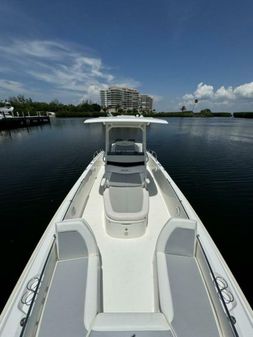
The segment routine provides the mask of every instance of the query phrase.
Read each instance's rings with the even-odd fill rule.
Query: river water
[[[148,133],[148,147],[156,152],[159,160],[185,195],[203,222],[228,264],[251,305],[253,307],[252,273],[253,241],[252,237],[253,213],[253,120],[245,119],[221,118],[170,118],[168,126],[153,126]],[[0,223],[1,283],[0,310],[1,310],[31,254],[52,216],[69,190],[92,158],[93,153],[104,146],[101,126],[83,126],[83,119],[53,119],[51,125],[0,132]]]

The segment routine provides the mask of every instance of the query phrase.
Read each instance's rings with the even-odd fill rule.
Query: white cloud
[[[246,83],[235,88],[234,91],[235,95],[238,97],[245,98],[249,98],[253,99],[253,82],[249,82],[251,83]]]
[[[194,99],[194,95],[192,94],[186,94],[183,96],[183,100],[186,101],[193,101]]]
[[[6,45],[1,45],[0,47],[0,51],[7,53],[11,55],[24,55],[31,56],[43,59],[43,58],[54,59],[58,59],[62,57],[63,53],[67,51],[64,47],[63,45],[53,41],[42,41],[36,40],[32,41],[24,40],[15,40],[12,44]]]
[[[33,83],[31,90],[31,94],[39,90],[42,84],[46,99],[52,99],[52,93],[63,93],[68,91],[68,95],[62,95],[59,99],[64,101],[69,100],[72,96],[72,102],[76,103],[83,99],[90,99],[94,101],[99,101],[99,91],[106,88],[111,85],[137,87],[141,84],[133,79],[123,78],[118,78],[107,69],[102,62],[101,58],[88,55],[87,52],[81,50],[77,46],[73,46],[66,43],[61,43],[53,41],[45,41],[35,40],[31,41],[25,40],[21,41],[19,40],[8,44],[4,43],[0,44],[0,60],[2,59],[7,67],[11,65],[19,76],[26,77],[28,82]],[[20,87],[16,86],[16,91],[18,95]]]
[[[235,94],[233,88],[231,86],[226,89],[224,86],[221,86],[215,93],[214,98],[218,100],[224,101],[228,100],[232,100],[235,99]]]
[[[26,92],[26,90],[23,85],[22,83],[15,81],[0,79],[0,89],[4,91],[9,91],[14,92],[18,91],[18,92],[22,93]]]
[[[195,92],[194,91],[194,96],[198,99],[208,99],[213,97],[214,93],[214,89],[212,85],[207,85],[202,82],[200,83],[199,83]]]
[[[233,109],[237,110],[242,108],[251,109],[252,111],[253,103],[253,82],[243,84],[236,87],[228,86],[229,87],[222,86],[215,90],[214,86],[202,82],[197,85],[196,90],[192,93],[188,93],[182,96],[182,99],[179,106],[184,105],[188,106],[190,109],[192,106],[196,97],[199,101],[199,108],[207,107],[209,108],[213,108],[214,110]]]

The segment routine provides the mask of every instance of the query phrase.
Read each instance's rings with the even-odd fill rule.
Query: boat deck
[[[95,279],[91,277],[90,260],[95,257],[79,257],[81,250],[74,248],[81,244],[73,232],[74,227],[69,227],[70,232],[64,232],[64,223],[60,224],[58,228],[60,256],[63,260],[57,263],[50,286],[48,296],[38,331],[38,337],[59,336],[59,335],[68,337],[70,333],[77,337],[84,335],[97,336],[129,336],[129,323],[134,336],[136,330],[140,336],[145,334],[145,330],[149,330],[148,336],[174,336],[174,330],[177,337],[203,337],[207,331],[208,336],[217,337],[224,336],[220,330],[226,331],[225,337],[233,337],[226,321],[221,328],[215,314],[215,310],[220,310],[219,299],[215,293],[210,300],[210,292],[213,288],[209,273],[205,272],[206,264],[200,261],[203,257],[199,247],[195,253],[195,236],[196,222],[192,220],[171,217],[160,189],[149,170],[149,212],[147,228],[144,235],[134,238],[115,238],[106,233],[106,227],[102,181],[104,176],[104,166],[99,169],[83,213],[84,224],[88,223],[94,235],[102,261],[102,288],[97,297],[102,305],[98,314],[92,322],[88,323],[87,318],[91,303],[87,298],[91,293],[91,288],[86,289],[90,284],[96,292]],[[219,311],[219,317],[224,316],[224,312]],[[64,307],[64,302],[67,298],[68,305]],[[74,251],[78,253],[76,257],[72,255]],[[202,279],[205,273],[206,280]],[[71,252],[68,247],[72,247]]]
[[[131,238],[123,237],[114,237],[108,234],[108,230],[105,213],[104,186],[104,164],[95,171],[88,197],[82,213],[82,221],[79,217],[56,224],[57,238],[57,253],[58,259],[53,270],[52,276],[45,299],[41,301],[43,309],[35,337],[104,336],[131,336],[136,334],[140,336],[195,337],[202,337],[206,335],[214,337],[234,337],[233,333],[222,307],[201,248],[196,241],[196,221],[185,217],[174,217],[161,189],[164,187],[163,180],[155,180],[157,171],[148,166],[148,182],[149,205],[148,221],[145,233],[140,236]],[[37,300],[34,316],[39,309],[41,303]],[[168,200],[175,201],[171,190]],[[29,321],[37,325],[35,317]]]
[[[105,150],[95,156],[66,197],[41,239],[11,296],[0,322],[0,337],[97,337],[101,336],[128,337],[132,336],[167,337],[230,337],[239,336],[235,324],[238,319],[242,322],[243,329],[239,335],[251,336],[252,327],[250,321],[245,320],[247,313],[241,303],[243,315],[234,315],[238,300],[227,305],[217,282],[217,274],[226,277],[233,283],[233,278],[205,230],[200,220],[182,193],[162,166],[151,153],[146,152],[146,127],[151,123],[167,123],[156,119],[141,117],[122,116],[88,119],[85,123],[103,123],[105,127]],[[232,294],[229,283],[225,289]]]
[[[83,216],[90,226],[95,236],[102,259],[103,273],[103,304],[104,312],[153,312],[157,310],[154,281],[155,281],[153,263],[155,248],[158,236],[162,228],[170,217],[169,213],[159,189],[155,183],[151,173],[149,177],[150,181],[149,188],[149,208],[148,223],[146,233],[141,237],[133,239],[120,239],[111,237],[106,233],[105,224],[103,192],[100,185],[104,174],[104,167],[101,167],[96,180],[92,188]],[[129,294],[131,294],[131,302],[129,299]]]

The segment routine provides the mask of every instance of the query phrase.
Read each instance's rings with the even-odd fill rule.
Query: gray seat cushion
[[[61,261],[57,263],[47,299],[45,305],[45,309],[42,316],[40,329],[37,337],[82,337],[86,335],[87,331],[84,325],[84,307],[88,260],[87,258],[80,258],[78,259]]]
[[[137,221],[142,220],[147,217],[148,213],[149,205],[149,197],[148,192],[145,188],[141,187],[108,187],[104,192],[104,203],[106,216],[111,219],[117,221]]]
[[[143,186],[143,176],[139,173],[124,174],[113,172],[112,172],[108,180],[108,182],[109,186],[120,187],[126,186],[131,187]]]
[[[150,330],[142,331],[133,331],[129,330],[131,331],[91,331],[90,337],[130,337],[134,336],[139,337],[173,337],[171,331],[148,331]]]
[[[218,337],[220,336],[212,309],[212,307],[196,261],[194,257],[166,254],[166,258],[171,292],[174,312],[174,316],[172,321],[172,325],[175,330],[177,337]]]
[[[136,150],[135,145],[134,143],[125,144],[121,143],[123,144],[116,144],[115,147],[115,152],[134,152]]]
[[[174,229],[174,230],[170,235],[167,241],[165,248],[165,252],[166,254],[170,254],[184,256],[188,256],[193,257],[194,253],[195,243],[196,234],[195,233],[195,229],[185,228],[181,228],[179,227]]]

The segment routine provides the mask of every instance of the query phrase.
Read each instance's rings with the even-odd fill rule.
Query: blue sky
[[[65,103],[78,103],[83,99],[99,100],[99,90],[114,85],[135,87],[141,92],[153,95],[155,102],[155,108],[159,111],[174,111],[184,104],[190,109],[194,98],[200,99],[197,109],[207,107],[215,111],[253,111],[253,1],[215,0],[99,0],[0,0],[0,99],[19,94],[38,100],[49,100],[58,99]]]

